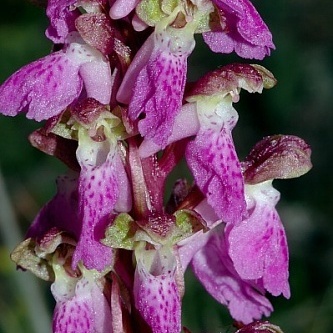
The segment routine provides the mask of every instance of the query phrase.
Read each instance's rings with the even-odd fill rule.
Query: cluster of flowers
[[[50,24],[45,33],[55,46],[52,53],[19,69],[0,88],[0,113],[11,116],[24,112],[28,118],[45,122],[42,128],[29,135],[32,145],[64,162],[70,171],[57,179],[57,195],[42,208],[29,229],[25,240],[12,252],[12,258],[18,266],[31,271],[39,277],[52,282],[51,290],[56,302],[53,320],[54,333],[128,332],[181,333],[181,301],[184,294],[184,273],[189,265],[198,279],[213,297],[228,308],[232,317],[243,325],[237,332],[280,332],[279,328],[267,322],[252,322],[272,313],[272,306],[265,294],[290,296],[288,277],[288,252],[285,232],[275,207],[279,199],[279,192],[272,187],[273,179],[299,177],[311,168],[309,145],[296,136],[278,135],[266,137],[256,144],[244,161],[239,161],[232,138],[232,131],[239,117],[232,104],[238,102],[241,89],[261,93],[264,88],[272,88],[276,82],[273,75],[260,65],[230,64],[208,73],[196,82],[186,82],[187,60],[195,46],[194,34],[202,34],[204,41],[214,53],[235,53],[244,58],[263,59],[274,48],[271,33],[249,0],[48,0],[45,4]],[[171,196],[165,200],[165,184],[168,176],[184,157],[193,177],[193,183],[182,178],[175,183]]]

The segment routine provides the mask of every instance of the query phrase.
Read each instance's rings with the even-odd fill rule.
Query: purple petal
[[[77,0],[49,0],[47,8],[46,13],[49,18],[50,22],[50,26],[46,29],[46,36],[55,43],[64,43],[68,34],[73,31],[75,31],[75,20],[81,13],[76,9],[73,10],[71,7],[75,4]]]
[[[79,69],[79,65],[72,61],[61,50],[25,66],[12,75],[0,88],[0,112],[5,115],[14,116],[23,111],[27,111],[27,117],[39,121],[47,119],[57,115],[78,97],[82,89],[82,81],[78,74]]]
[[[139,130],[142,136],[152,139],[156,143],[162,147],[166,144],[166,140],[170,136],[173,123],[175,117],[180,110],[184,88],[186,71],[187,66],[186,59],[176,58],[169,54],[157,53],[152,56],[146,67],[140,72],[135,85],[133,93],[133,97],[129,106],[129,117],[133,120],[137,119],[141,114],[145,114],[145,118],[139,121]]]
[[[255,319],[260,319],[262,315],[268,316],[272,310],[272,306],[268,300],[264,297],[260,291],[260,287],[249,281],[247,282],[242,280],[234,269],[231,261],[227,253],[227,249],[222,234],[213,234],[207,245],[196,254],[192,261],[192,266],[195,274],[206,289],[217,301],[227,306],[231,315],[235,320],[240,321],[246,324],[251,322]]]
[[[250,1],[246,0],[212,0],[215,4],[223,13],[226,26],[226,31],[216,31],[208,32],[203,34],[205,41],[214,52],[229,53],[235,51],[240,57],[248,58],[263,59],[265,56],[270,54],[270,50],[275,48],[272,40],[272,36],[268,28]]]
[[[102,59],[96,59],[95,61],[87,62],[81,65],[80,70],[80,75],[84,82],[85,90],[86,88],[87,97],[93,98],[103,104],[109,104],[110,102],[112,87],[112,83],[111,71],[109,62],[105,61],[101,58]]]
[[[111,312],[110,307],[105,297],[94,281],[90,281],[85,278],[81,278],[77,283],[75,289],[75,293],[73,297],[69,299],[64,299],[57,302],[53,318],[53,332],[56,333],[72,332],[81,333],[96,333],[94,332],[106,333],[110,332]],[[56,300],[58,298],[56,294],[55,296]],[[54,287],[52,291],[54,293]]]
[[[175,118],[171,133],[167,141],[167,145],[180,140],[181,139],[195,135],[199,130],[200,125],[199,124],[196,107],[194,103],[187,103],[182,106],[180,111]],[[158,152],[162,148],[149,138],[145,137],[139,148],[140,157],[144,158]]]
[[[95,142],[89,138],[80,138],[77,156],[79,162],[81,166],[81,172],[79,180],[79,203],[80,215],[82,219],[82,229],[80,239],[77,245],[73,258],[73,266],[76,266],[81,259],[85,266],[89,269],[103,270],[112,263],[112,249],[102,244],[100,241],[104,236],[106,226],[110,223],[110,218],[118,198],[119,192],[118,172],[116,168],[120,164],[115,162],[118,157],[116,147],[113,147],[108,140],[101,142]]]
[[[117,100],[122,103],[129,104],[130,102],[136,80],[139,74],[146,65],[149,60],[154,49],[154,34],[151,34],[147,39],[143,45],[135,56],[124,77],[121,85],[118,90],[117,95]]]
[[[27,233],[27,238],[30,237],[40,239],[50,230],[53,228],[70,233],[76,240],[79,238],[81,227],[81,223],[78,217],[78,199],[77,176],[72,177],[65,175],[57,178],[57,193],[55,197],[43,207],[33,222]]]
[[[180,43],[177,37],[172,36],[165,30],[150,37],[137,56],[139,59],[147,61],[143,66],[135,59],[124,79],[118,98],[123,101],[128,99],[129,92],[132,93],[128,113],[129,117],[132,121],[136,121],[142,115],[145,119],[139,120],[138,127],[141,135],[149,139],[161,147],[165,146],[171,133],[175,117],[179,112],[181,107],[185,84],[187,68],[187,58],[194,46],[194,40],[192,34],[188,39]],[[126,76],[135,79],[131,83]],[[128,92],[124,93],[126,89]]]
[[[113,5],[112,5],[109,13],[111,18],[115,20],[118,19],[122,18],[126,16],[133,10],[134,10],[139,1],[140,0],[116,0]]]
[[[229,247],[229,253],[236,269],[241,278],[253,280],[262,279],[264,288],[276,297],[282,293],[286,298],[290,298],[290,292],[288,280],[288,249],[286,237],[284,229],[277,212],[274,207],[279,198],[279,192],[274,189],[270,182],[256,185],[247,185],[247,192],[253,201],[254,207],[251,207],[251,215],[237,226],[227,226],[226,231],[228,235]]]
[[[73,258],[73,266],[75,267],[81,259],[88,269],[96,269],[101,271],[112,263],[112,252],[111,248],[105,246],[99,242],[104,236],[104,231],[109,222],[109,214],[111,213],[116,201],[116,194],[118,190],[114,167],[109,161],[101,167],[91,170],[81,170],[79,191],[80,209],[82,221],[82,229],[79,241],[76,248]]]
[[[244,194],[244,186],[241,172],[240,163],[236,154],[235,149],[230,132],[223,127],[219,132],[211,130],[200,131],[194,140],[188,144],[186,152],[186,159],[197,184],[202,192],[206,195],[208,203],[214,208],[216,214],[224,221],[230,223],[239,223],[246,211],[246,206]]]
[[[163,259],[159,258],[159,254],[156,250],[156,258],[153,267],[149,268],[144,258],[137,255],[137,267],[135,272],[134,285],[134,291],[135,305],[143,317],[151,328],[153,333],[179,333],[181,330],[181,302],[176,280],[176,269],[173,263],[174,258],[170,258],[169,262],[166,267],[163,262]],[[142,255],[146,255],[146,250]]]

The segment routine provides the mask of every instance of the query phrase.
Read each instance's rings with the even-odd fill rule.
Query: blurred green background
[[[235,142],[242,159],[255,143],[264,136],[274,134],[294,134],[303,138],[312,146],[314,167],[310,173],[298,179],[286,181],[274,181],[282,196],[278,208],[287,231],[290,250],[290,280],[292,296],[288,301],[281,298],[271,299],[276,310],[270,319],[287,333],[302,333],[333,332],[333,226],[332,221],[333,203],[333,129],[332,99],[333,95],[333,31],[332,26],[333,0],[294,0],[266,1],[254,0],[253,2],[272,31],[276,48],[272,55],[261,63],[273,72],[278,80],[278,86],[260,95],[241,94],[241,101],[235,106],[241,116],[238,125],[234,132]],[[21,116],[14,118],[0,116],[0,165],[4,182],[0,181],[1,194],[0,199],[1,238],[0,259],[0,333],[48,332],[50,312],[53,306],[48,284],[36,280],[29,273],[17,272],[9,259],[9,253],[23,236],[25,231],[39,209],[55,192],[55,177],[66,169],[61,163],[41,153],[30,146],[27,137],[39,125]],[[21,66],[50,52],[51,44],[44,35],[47,22],[43,10],[23,0],[3,0],[0,15],[0,83]],[[226,311],[207,295],[193,277],[187,274],[187,293],[184,299],[184,323],[196,333],[213,333],[230,331],[232,322]],[[213,55],[198,38],[198,47],[190,58],[189,77],[193,79],[218,66],[237,61],[244,61],[234,56]]]

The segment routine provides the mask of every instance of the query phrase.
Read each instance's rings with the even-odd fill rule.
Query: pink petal
[[[246,211],[246,206],[244,194],[244,186],[241,172],[240,163],[236,154],[235,149],[230,132],[223,127],[219,132],[212,130],[208,130],[200,131],[194,140],[188,144],[186,152],[186,159],[197,184],[202,192],[206,195],[208,203],[214,208],[215,212],[224,222],[233,223],[239,223]]]
[[[135,272],[134,285],[134,291],[135,305],[143,317],[151,328],[153,333],[158,333],[162,332],[167,333],[179,333],[181,330],[181,302],[175,275],[175,267],[170,267],[163,266],[159,269],[156,270],[148,268],[143,259],[137,257],[137,267]],[[158,258],[155,266],[163,265]]]
[[[194,135],[199,131],[199,124],[196,107],[194,103],[187,103],[183,105],[180,111],[175,118],[171,133],[167,141],[167,145],[180,140]],[[162,148],[149,138],[145,137],[139,148],[140,157],[144,158],[158,152]]]
[[[152,33],[147,39],[143,45],[135,56],[123,79],[122,83],[118,90],[117,95],[117,100],[122,103],[129,104],[130,102],[136,80],[139,74],[146,65],[149,60],[154,49],[154,36]]]
[[[68,34],[73,31],[75,31],[75,20],[81,13],[77,10],[72,10],[71,7],[75,4],[77,0],[49,0],[47,8],[46,13],[50,20],[50,25],[46,31],[46,36],[55,43],[64,43]]]
[[[176,116],[179,112],[181,107],[185,84],[187,68],[187,58],[194,46],[194,40],[192,35],[186,40],[181,43],[178,41],[178,37],[171,36],[167,30],[156,33],[147,40],[131,65],[118,94],[118,100],[126,102],[131,94],[128,112],[129,118],[133,121],[138,120],[140,116],[145,117],[138,122],[138,127],[141,135],[151,140],[162,148],[167,144],[167,140],[171,133],[173,124]]]
[[[61,50],[25,66],[12,75],[0,88],[0,112],[5,115],[14,116],[23,111],[27,111],[27,117],[39,121],[47,119],[57,115],[78,97],[82,89],[82,81],[78,74],[79,68],[79,64],[72,62]]]
[[[95,142],[89,138],[85,141],[79,140],[79,147],[77,153],[77,157],[81,167],[81,172],[79,182],[79,202],[80,216],[82,219],[82,231],[73,258],[73,266],[76,266],[81,259],[85,266],[89,269],[103,270],[112,263],[112,249],[102,244],[100,241],[104,237],[106,226],[111,222],[110,217],[115,207],[120,192],[117,167],[122,166],[117,161],[118,157],[116,147],[110,146],[110,142],[106,140],[102,142]]]
[[[93,323],[93,317],[92,310],[89,305],[88,300],[77,300],[75,297],[74,299],[66,302],[62,302],[58,303],[55,309],[53,320],[53,332],[56,333],[70,332],[85,333],[94,332]]]
[[[102,59],[96,59],[95,61],[87,62],[81,65],[80,70],[80,75],[83,79],[87,95],[87,96],[95,99],[103,104],[109,104],[111,96],[112,88],[112,83],[111,71],[109,62],[105,61],[101,58]]]
[[[242,280],[234,269],[231,261],[227,253],[226,245],[223,239],[222,229],[217,234],[213,234],[206,246],[201,249],[194,257],[192,261],[192,266],[195,274],[206,289],[218,302],[227,306],[231,315],[235,320],[240,321],[246,324],[251,322],[255,319],[260,319],[262,315],[268,316],[272,310],[272,306],[268,300],[263,295],[260,291],[260,287],[249,281],[247,282]]]
[[[176,59],[171,56],[160,53],[154,55],[145,68],[140,72],[135,85],[133,93],[133,97],[129,106],[129,117],[133,120],[137,119],[141,114],[145,114],[145,118],[139,121],[139,130],[142,136],[152,140],[163,148],[167,140],[170,135],[175,117],[180,110],[184,88],[186,70],[187,66],[183,59]]]
[[[253,280],[262,279],[263,283],[263,287],[276,297],[282,293],[286,298],[290,298],[290,292],[288,280],[288,249],[286,237],[284,229],[277,212],[274,207],[279,197],[279,193],[271,187],[271,182],[251,186],[246,185],[251,188],[255,207],[251,209],[251,215],[239,225],[235,226],[227,226],[227,230],[229,245],[229,253],[236,269],[241,278]]]
[[[81,278],[76,284],[75,295],[69,299],[59,300],[56,305],[53,320],[53,332],[56,333],[72,332],[79,333],[109,333],[111,330],[110,326],[111,318],[111,311],[108,303],[102,292],[98,287],[96,283],[85,278]]]
[[[229,53],[234,50],[240,57],[248,58],[263,59],[265,56],[270,54],[270,50],[275,48],[272,40],[272,36],[268,28],[250,1],[246,0],[214,0],[215,5],[221,10],[225,19],[226,31],[216,31],[208,32],[203,34],[205,41],[214,52]]]
[[[77,180],[76,176],[73,177],[65,175],[57,178],[57,193],[55,197],[43,207],[34,220],[27,233],[26,237],[38,238],[39,239],[43,237],[47,232],[53,228],[56,228],[60,231],[65,231],[71,234],[77,240],[79,237],[81,229],[81,222],[78,218],[78,205]]]
[[[133,10],[134,10],[139,1],[140,0],[116,0],[113,5],[112,5],[109,13],[111,18],[115,20],[118,19],[122,18],[126,16]]]

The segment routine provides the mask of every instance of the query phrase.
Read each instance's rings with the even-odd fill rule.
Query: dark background
[[[239,103],[235,105],[241,117],[234,133],[235,141],[240,157],[244,158],[253,145],[264,136],[274,134],[292,134],[300,136],[311,145],[313,152],[313,168],[310,173],[298,179],[274,182],[275,187],[282,193],[278,208],[287,231],[290,249],[290,280],[292,296],[288,301],[280,297],[272,300],[275,310],[270,320],[281,326],[286,333],[302,333],[333,332],[333,227],[332,223],[333,203],[333,179],[332,175],[333,163],[332,99],[333,95],[333,31],[332,27],[333,5],[332,0],[279,0],[257,0],[253,2],[272,31],[276,48],[270,57],[259,63],[271,70],[278,80],[278,85],[272,90],[264,91],[262,95],[253,95],[243,92]],[[56,176],[65,171],[65,167],[55,159],[41,153],[30,146],[26,136],[40,125],[21,116],[14,118],[0,116],[0,166],[5,185],[0,183],[1,194],[0,199],[1,240],[0,253],[0,333],[48,332],[49,314],[53,305],[49,292],[49,284],[35,280],[30,273],[15,272],[15,266],[9,259],[9,253],[19,241],[41,206],[54,195]],[[43,34],[48,24],[42,9],[22,0],[3,0],[0,13],[0,83],[21,66],[49,53],[52,45]],[[184,323],[195,332],[215,333],[231,331],[232,322],[226,311],[207,295],[191,275],[187,274],[187,288],[184,300]],[[249,62],[233,56],[212,54],[198,37],[198,46],[189,61],[189,78],[194,79],[211,69],[232,62]],[[42,314],[40,308],[48,310]]]

